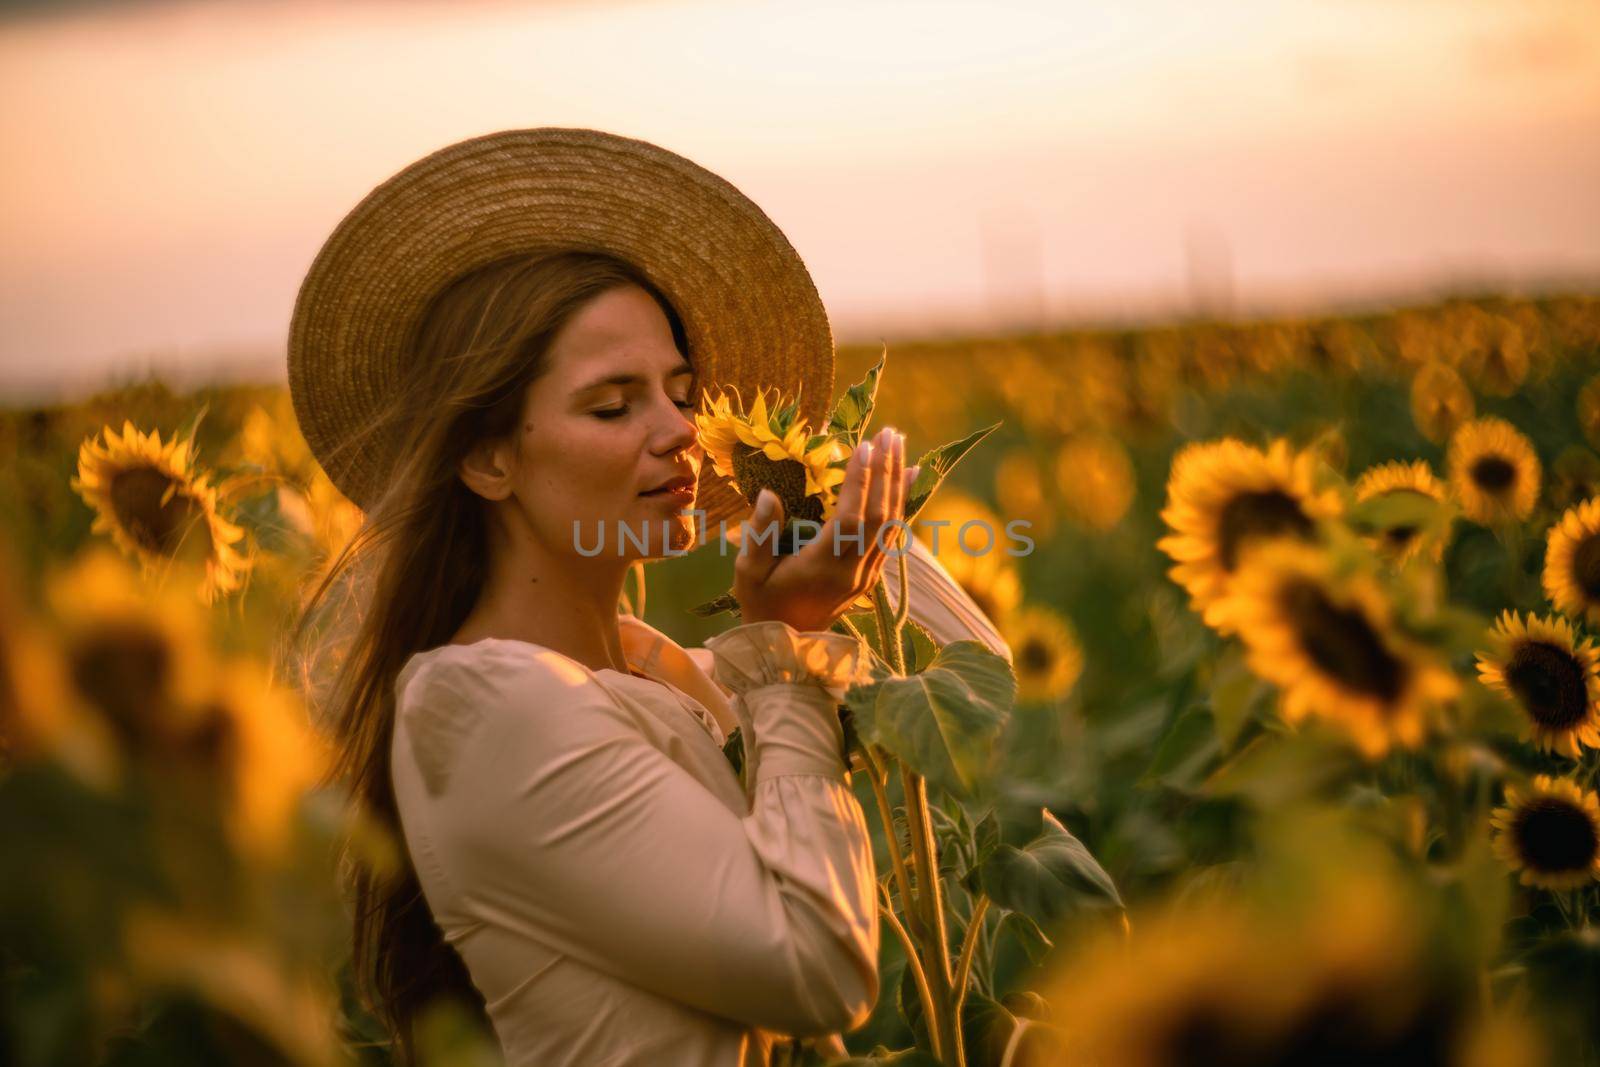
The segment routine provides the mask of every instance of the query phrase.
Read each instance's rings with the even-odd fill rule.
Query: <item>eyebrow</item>
[[[629,373],[621,373],[599,378],[584,385],[575,390],[575,394],[583,394],[606,385],[631,385],[648,380],[640,375]],[[687,363],[680,363],[666,376],[670,379],[686,376],[694,376],[694,368]]]

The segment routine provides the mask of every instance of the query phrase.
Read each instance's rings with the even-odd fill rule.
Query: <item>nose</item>
[[[656,442],[656,451],[661,454],[668,455],[693,449],[698,443],[698,431],[691,412],[686,413],[669,400],[666,406],[667,416],[665,424]]]

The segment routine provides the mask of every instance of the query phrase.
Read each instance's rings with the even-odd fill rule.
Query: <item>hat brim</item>
[[[702,389],[732,388],[746,396],[772,386],[801,396],[801,413],[817,428],[827,417],[834,377],[834,345],[825,309],[801,258],[773,221],[733,185],[690,160],[646,142],[591,129],[543,128],[504,131],[457,143],[417,161],[374,189],[345,217],[317,255],[300,288],[289,332],[288,374],[294,410],[308,444],[334,484],[357,505],[368,510],[381,494],[400,441],[354,442],[353,431],[375,425],[410,368],[410,344],[430,299],[460,275],[511,254],[579,249],[609,252],[638,266],[679,313]],[[749,513],[748,501],[705,462],[696,497],[709,529]]]

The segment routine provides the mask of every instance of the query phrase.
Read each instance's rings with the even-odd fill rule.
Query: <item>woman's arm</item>
[[[700,1010],[796,1036],[849,1029],[870,1014],[878,994],[875,873],[864,815],[846,781],[838,719],[827,684],[839,684],[855,665],[815,652],[813,642],[839,635],[801,635],[792,641],[757,657],[757,684],[741,693],[754,719],[756,762],[751,812],[743,817],[731,811],[688,772],[651,744],[639,726],[585,670],[554,654],[530,655],[525,645],[483,654],[490,662],[434,662],[411,683],[423,687],[406,711],[468,704],[481,708],[447,787],[426,810],[424,824],[468,914],[491,915],[585,964]],[[825,661],[835,664],[833,677],[809,673]]]

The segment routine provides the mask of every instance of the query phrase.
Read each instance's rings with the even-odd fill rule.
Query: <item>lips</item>
[[[695,477],[691,475],[682,475],[671,479],[652,489],[644,492],[639,495],[657,495],[682,490],[692,490],[696,483]]]

